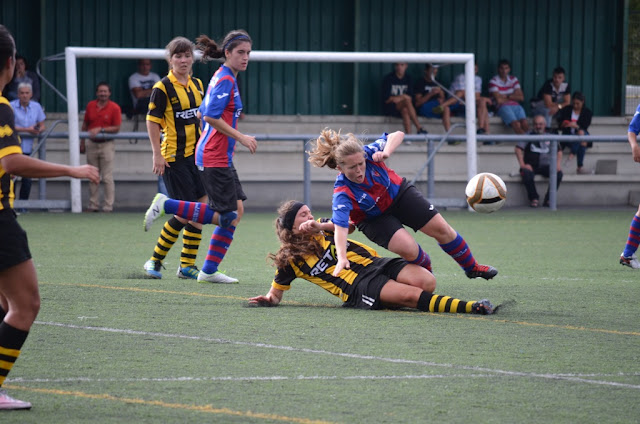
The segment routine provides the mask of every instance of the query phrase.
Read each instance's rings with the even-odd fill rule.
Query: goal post
[[[272,62],[320,62],[365,63],[434,63],[465,64],[465,91],[467,172],[469,179],[477,173],[476,118],[474,53],[419,53],[341,52],[297,51],[251,51],[251,61]],[[65,47],[65,63],[68,109],[69,147],[70,165],[76,166],[80,164],[79,145],[79,118],[77,72],[76,61],[80,58],[149,59],[165,59],[165,49],[128,48]],[[71,212],[78,213],[82,211],[81,187],[79,180],[71,179]],[[196,57],[200,56],[198,51]]]

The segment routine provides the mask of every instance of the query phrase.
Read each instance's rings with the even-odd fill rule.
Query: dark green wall
[[[585,92],[589,106],[599,115],[620,114],[624,83],[624,12],[627,0],[526,0],[456,0],[447,2],[419,0],[325,0],[321,2],[306,0],[251,0],[195,2],[179,2],[168,0],[113,1],[79,0],[3,0],[0,4],[0,19],[15,35],[19,52],[27,57],[33,66],[38,58],[63,52],[65,46],[134,47],[163,48],[171,38],[180,34],[194,40],[201,32],[220,40],[230,29],[245,28],[254,39],[254,50],[426,52],[474,52],[486,87],[499,59],[506,58],[512,62],[512,71],[521,81],[526,99],[534,95],[555,66],[565,66],[571,87]],[[255,62],[239,77],[247,114],[380,114],[380,80],[392,69],[390,64],[354,64],[264,63]],[[133,60],[79,59],[78,64],[80,83],[79,99],[81,106],[93,98],[96,81],[107,80],[113,85],[113,98],[124,106],[130,102],[125,80],[137,68]],[[60,61],[42,64],[43,74],[65,94],[64,63]],[[66,106],[49,88],[43,88],[44,106],[50,111],[66,111]],[[462,64],[442,67],[438,79],[447,86],[454,75],[462,71]],[[193,73],[207,83],[217,64],[196,64]],[[166,72],[166,63],[155,60],[153,69],[159,73]],[[421,75],[421,65],[410,66],[410,73],[417,78]]]

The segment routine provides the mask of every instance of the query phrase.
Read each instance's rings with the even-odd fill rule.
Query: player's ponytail
[[[222,41],[220,46],[213,40],[206,35],[200,35],[196,40],[196,48],[202,52],[202,61],[206,62],[211,60],[225,57],[225,50],[232,51],[239,44],[243,42],[248,42],[252,45],[252,40],[246,31],[241,29],[239,30],[234,30],[229,32]]]
[[[309,155],[309,162],[316,167],[322,167],[326,166],[332,169],[336,169],[338,165],[343,162],[344,157],[357,153],[363,152],[363,144],[357,139],[355,135],[351,133],[341,136],[340,131],[337,132],[329,128],[325,128],[317,139],[311,150],[307,152]]]

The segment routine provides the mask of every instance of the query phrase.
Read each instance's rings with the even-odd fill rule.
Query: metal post
[[[435,167],[433,159],[428,162],[427,179],[427,199],[433,199],[435,195]],[[427,157],[431,159],[433,152],[433,147],[434,141],[430,139],[427,142]]]
[[[312,210],[311,197],[311,165],[310,165],[308,152],[306,150],[306,140],[304,139],[302,141],[303,149],[303,153],[304,185],[304,203]]]
[[[69,157],[71,166],[78,166],[80,162],[79,151],[79,123],[77,81],[77,77],[76,56],[70,47],[65,48],[65,63],[66,73],[68,116],[69,142]],[[70,182],[71,199],[71,210],[75,213],[82,213],[81,183],[79,179],[72,178]]]
[[[552,211],[557,211],[557,166],[558,140],[552,140],[550,145],[551,151],[549,182],[549,206]]]

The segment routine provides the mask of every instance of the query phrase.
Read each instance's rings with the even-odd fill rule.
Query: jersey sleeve
[[[15,130],[13,110],[11,108],[8,102],[4,98],[0,105],[0,159],[11,154],[21,154],[22,152],[20,145],[20,141]]]
[[[150,99],[147,117],[146,119],[156,123],[161,124],[164,118],[164,114],[166,109],[167,99],[167,95],[163,88],[163,84],[160,82],[154,85]]]
[[[284,268],[277,270],[272,285],[273,288],[285,291],[291,289],[291,282],[296,278],[295,271],[289,265]]]
[[[230,77],[226,76],[216,82],[212,89],[208,90],[205,100],[201,109],[202,115],[215,119],[219,119],[222,115],[229,102],[230,102],[234,95],[234,82]]]
[[[349,228],[349,221],[350,213],[352,209],[352,205],[351,200],[348,195],[342,192],[337,192],[333,194],[332,209],[332,216],[331,221],[336,225],[345,228]]]
[[[640,104],[639,104],[635,113],[629,125],[628,132],[631,132],[636,134],[637,136],[640,132]]]

